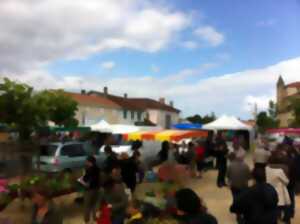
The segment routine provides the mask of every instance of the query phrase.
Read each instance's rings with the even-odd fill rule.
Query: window
[[[77,157],[83,156],[87,155],[86,154],[81,144],[75,144],[77,145],[73,145],[73,154],[72,152],[73,156],[79,156]]]
[[[131,111],[131,120],[134,120],[135,112],[133,111]]]
[[[74,157],[85,156],[86,154],[81,144],[77,144],[73,145],[68,145],[64,146],[61,150],[61,155],[63,156]]]
[[[40,155],[43,156],[54,156],[56,152],[57,148],[57,146],[55,145],[42,145],[40,149]]]
[[[166,118],[165,123],[166,129],[170,129],[171,127],[171,116],[170,115],[166,115],[166,116],[165,120]]]
[[[142,117],[142,112],[138,112],[137,117],[138,117],[138,121],[141,121]]]
[[[123,118],[126,119],[127,119],[127,110],[124,110],[123,113]]]
[[[72,155],[72,145],[66,145],[68,146],[64,146],[61,150],[61,154],[60,152],[61,156],[66,156],[71,157]]]

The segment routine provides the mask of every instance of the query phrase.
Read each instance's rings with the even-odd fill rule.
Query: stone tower
[[[285,107],[284,102],[285,96],[286,98],[286,93],[285,84],[283,79],[281,75],[280,75],[278,80],[277,83],[277,103],[278,111],[279,113],[284,111]]]

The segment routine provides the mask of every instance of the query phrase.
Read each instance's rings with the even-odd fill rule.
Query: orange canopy
[[[177,142],[183,139],[201,137],[207,137],[208,133],[204,131],[194,130],[157,130],[153,131],[141,131],[122,135],[123,139],[128,141],[131,140],[135,141],[136,140],[145,140],[162,141],[160,142],[167,141],[173,141]]]

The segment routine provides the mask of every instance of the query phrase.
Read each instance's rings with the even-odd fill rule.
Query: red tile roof
[[[293,82],[295,83],[291,83],[287,85],[285,86],[287,87],[300,87],[300,82]]]
[[[147,98],[126,98],[108,94],[106,96],[104,93],[96,91],[91,91],[87,94],[92,94],[101,97],[105,97],[113,101],[122,107],[122,108],[130,110],[143,111],[147,109],[158,109],[166,111],[174,112],[178,113],[181,111],[177,109],[166,104],[161,103],[157,101]]]
[[[91,96],[84,94],[75,93],[67,92],[67,93],[71,94],[72,99],[77,102],[83,104],[99,105],[105,107],[116,108],[120,109],[121,107],[116,103],[111,100],[105,98],[93,96]],[[55,93],[57,91],[55,90],[50,90],[50,91]]]
[[[131,101],[135,103],[135,104],[140,106],[144,108],[145,109],[158,109],[166,111],[174,112],[178,113],[181,111],[169,105],[156,101],[152,99],[144,98],[130,98]]]
[[[107,95],[107,98],[111,100],[121,106],[122,108],[130,110],[141,111],[143,111],[147,108],[142,107],[141,105],[134,102],[130,99],[128,98],[120,97],[112,95]]]
[[[254,121],[242,121],[243,123],[247,125],[252,127],[256,126],[256,122]]]

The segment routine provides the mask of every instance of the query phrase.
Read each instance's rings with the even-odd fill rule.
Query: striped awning
[[[177,142],[183,139],[193,138],[202,137],[207,137],[208,133],[204,131],[192,130],[157,130],[153,131],[142,131],[125,134],[122,135],[123,139],[128,141],[133,140],[131,141],[141,140],[145,140],[162,141],[160,142],[167,141],[173,141]]]

